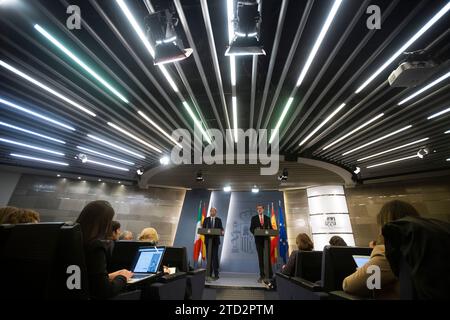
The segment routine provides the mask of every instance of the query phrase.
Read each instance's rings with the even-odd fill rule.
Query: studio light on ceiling
[[[259,4],[257,0],[249,1],[245,1],[237,0],[236,5],[236,11],[234,11],[234,0],[227,0],[229,38],[231,36],[230,46],[226,49],[225,56],[266,55],[260,40],[260,33],[261,15],[258,9]]]
[[[11,152],[10,156],[22,159],[33,161],[46,163],[64,166],[69,166],[69,164],[57,161],[49,160],[51,159],[40,158],[32,156],[25,155],[12,153]]]
[[[441,9],[413,36],[401,47],[382,65],[357,89],[355,93],[358,94],[365,88],[380,74],[393,62],[401,55],[417,40],[438,21],[450,10],[450,2],[449,2]]]
[[[162,151],[158,148],[140,138],[126,130],[110,122],[107,122],[108,125],[116,130],[129,137],[145,146],[150,148],[155,151],[159,153],[162,153]]]
[[[165,10],[156,12],[151,14],[145,19],[147,26],[147,34],[150,40],[150,42],[155,44],[154,53],[155,51],[154,62],[155,65],[160,65],[174,62],[186,59],[188,57],[192,54],[193,50],[190,48],[185,49],[180,38],[176,35],[175,27],[178,23],[178,19],[174,18],[171,12],[167,9]]]
[[[432,115],[427,118],[429,120],[436,118],[445,114],[449,112],[450,112],[450,107],[448,108],[443,110]]]
[[[424,159],[425,157],[429,155],[429,150],[426,148],[421,148],[417,153],[417,157],[421,158],[419,159]]]
[[[364,144],[360,146],[350,150],[342,154],[344,156],[366,147],[393,136],[398,134],[402,132],[411,128],[412,126],[413,125],[409,125],[400,129],[385,135],[381,137]]]
[[[417,155],[414,155],[410,156],[398,159],[393,160],[380,163],[368,166],[367,167],[368,169],[372,168],[386,165],[390,164],[404,161],[412,159],[416,159],[418,158]]]
[[[46,153],[47,153],[60,156],[64,156],[64,153],[59,152],[55,151],[49,149],[36,146],[25,143],[20,142],[4,138],[0,138],[0,142],[1,142],[18,146],[39,151]]]
[[[144,174],[144,170],[142,169],[138,169],[137,168],[136,173],[138,176],[142,176]]]
[[[311,66],[314,59],[324,39],[327,32],[328,32],[329,28],[335,17],[342,2],[342,0],[335,0],[333,5],[318,36],[302,70],[297,81],[296,86],[299,87],[302,83],[305,78],[308,71]]]
[[[337,108],[323,121],[308,135],[300,142],[299,146],[301,146],[305,143],[316,133],[326,124],[340,111],[344,108],[346,104],[344,103],[343,103]]]
[[[78,109],[88,114],[93,117],[97,116],[96,115],[96,114],[83,106],[74,101],[70,99],[64,95],[54,90],[33,78],[29,76],[23,72],[8,64],[2,60],[0,60],[0,65],[24,79],[28,81],[50,93]]]
[[[199,182],[204,182],[204,178],[202,173],[201,171],[197,173],[196,177],[196,181]]]
[[[42,138],[47,139],[47,140],[63,144],[65,144],[65,142],[61,140],[47,136],[47,135],[42,134],[26,129],[16,126],[0,121],[0,125],[5,127],[19,131],[25,133],[36,136]]]
[[[116,161],[124,163],[132,166],[134,163],[123,159],[106,154],[92,149],[80,146],[77,146],[77,149],[93,154],[98,156],[110,159]]]
[[[357,166],[358,167],[355,167],[354,171],[353,171],[355,175],[357,175],[361,172],[361,168]]]
[[[103,139],[94,135],[88,134],[87,136],[92,139],[105,145],[109,146],[113,148],[121,151],[128,154],[141,159],[145,159],[145,156],[142,155],[128,149],[120,146],[116,144]]]
[[[160,164],[164,166],[168,165],[170,162],[170,158],[167,156],[163,156],[165,157],[160,158]]]
[[[278,180],[284,182],[282,181],[287,181],[288,179],[288,171],[285,167],[285,169],[283,169],[282,174],[278,176]]]
[[[360,130],[384,116],[384,113],[382,113],[378,115],[366,122],[356,128],[343,136],[337,139],[328,145],[323,148],[322,150],[325,150],[338,143],[346,138],[351,136]]]
[[[43,115],[11,102],[4,99],[0,98],[0,103],[7,106],[11,107],[16,110],[23,112],[45,121],[59,126],[72,131],[75,131],[75,128]]]
[[[381,155],[395,151],[412,145],[423,142],[428,140],[430,138],[424,138],[415,141],[389,149],[372,155],[365,157],[362,158],[357,160],[359,162],[367,160]]]
[[[39,25],[35,23],[34,28],[47,39],[71,59],[75,62],[105,87],[116,96],[126,103],[130,102],[118,91],[97,73],[71,51],[55,38],[46,30]]]
[[[399,106],[413,99],[421,94],[426,91],[435,86],[441,82],[445,80],[450,77],[450,72],[447,73],[433,81],[417,91],[410,95],[406,98],[398,103]]]

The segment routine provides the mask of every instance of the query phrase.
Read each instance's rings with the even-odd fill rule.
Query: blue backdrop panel
[[[195,236],[197,220],[198,208],[201,201],[205,202],[208,207],[210,201],[211,191],[203,189],[195,189],[187,191],[185,197],[179,220],[177,229],[174,241],[174,246],[179,247],[186,247],[188,256],[189,263],[193,266],[193,247]]]
[[[272,202],[276,205],[280,200],[284,208],[283,193],[278,191],[266,191],[254,194],[250,192],[232,192],[228,212],[224,238],[222,246],[221,263],[221,272],[233,272],[252,273],[259,274],[258,261],[253,236],[249,230],[251,217],[257,214],[256,209],[256,204],[263,204],[265,207],[265,212],[267,212],[267,205]]]

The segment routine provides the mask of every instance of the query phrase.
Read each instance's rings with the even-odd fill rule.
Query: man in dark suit
[[[263,229],[272,229],[270,218],[264,214],[264,205],[257,205],[256,208],[258,215],[253,216],[251,220],[250,231],[253,235],[256,228]],[[269,275],[264,275],[264,237],[259,236],[255,236],[255,243],[258,256],[260,273],[260,277],[257,282],[262,282],[264,278],[272,278],[272,268],[269,262]],[[268,256],[270,256],[270,243],[269,241]]]
[[[212,277],[212,273],[214,272],[214,276],[212,279],[216,280],[219,279],[219,253],[220,237],[216,236],[213,236],[211,254],[211,264],[210,273],[207,277]],[[224,231],[221,219],[217,215],[217,209],[213,207],[210,210],[210,215],[204,220],[202,228],[217,228],[222,230],[222,236],[224,233]],[[209,236],[205,236],[205,242],[208,250]]]

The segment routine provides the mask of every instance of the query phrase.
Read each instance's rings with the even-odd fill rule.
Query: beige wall
[[[358,186],[354,188],[346,188],[347,201],[355,239],[356,245],[362,246],[366,246],[370,240],[376,239],[378,232],[376,225],[376,216],[383,205],[387,202],[393,200],[401,200],[409,202],[418,210],[420,214],[426,217],[434,218],[450,222],[450,177],[418,181],[400,182]]]
[[[295,239],[298,233],[306,233],[312,238],[310,229],[309,220],[309,211],[306,190],[299,190],[285,191],[284,194],[285,214],[286,218],[286,228],[288,240],[289,248],[289,253],[296,249],[296,244]]]

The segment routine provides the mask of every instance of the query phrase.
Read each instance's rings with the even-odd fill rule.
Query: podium
[[[210,278],[211,270],[211,265],[212,251],[213,237],[217,237],[222,236],[222,229],[216,228],[199,228],[197,232],[198,234],[206,236],[209,236],[207,248],[207,261],[206,276]]]
[[[257,228],[254,232],[254,236],[257,237],[264,237],[264,259],[263,257],[264,265],[264,271],[265,279],[267,280],[269,276],[269,268],[270,262],[269,249],[269,245],[270,237],[273,237],[278,235],[279,234],[278,230],[266,229]]]

